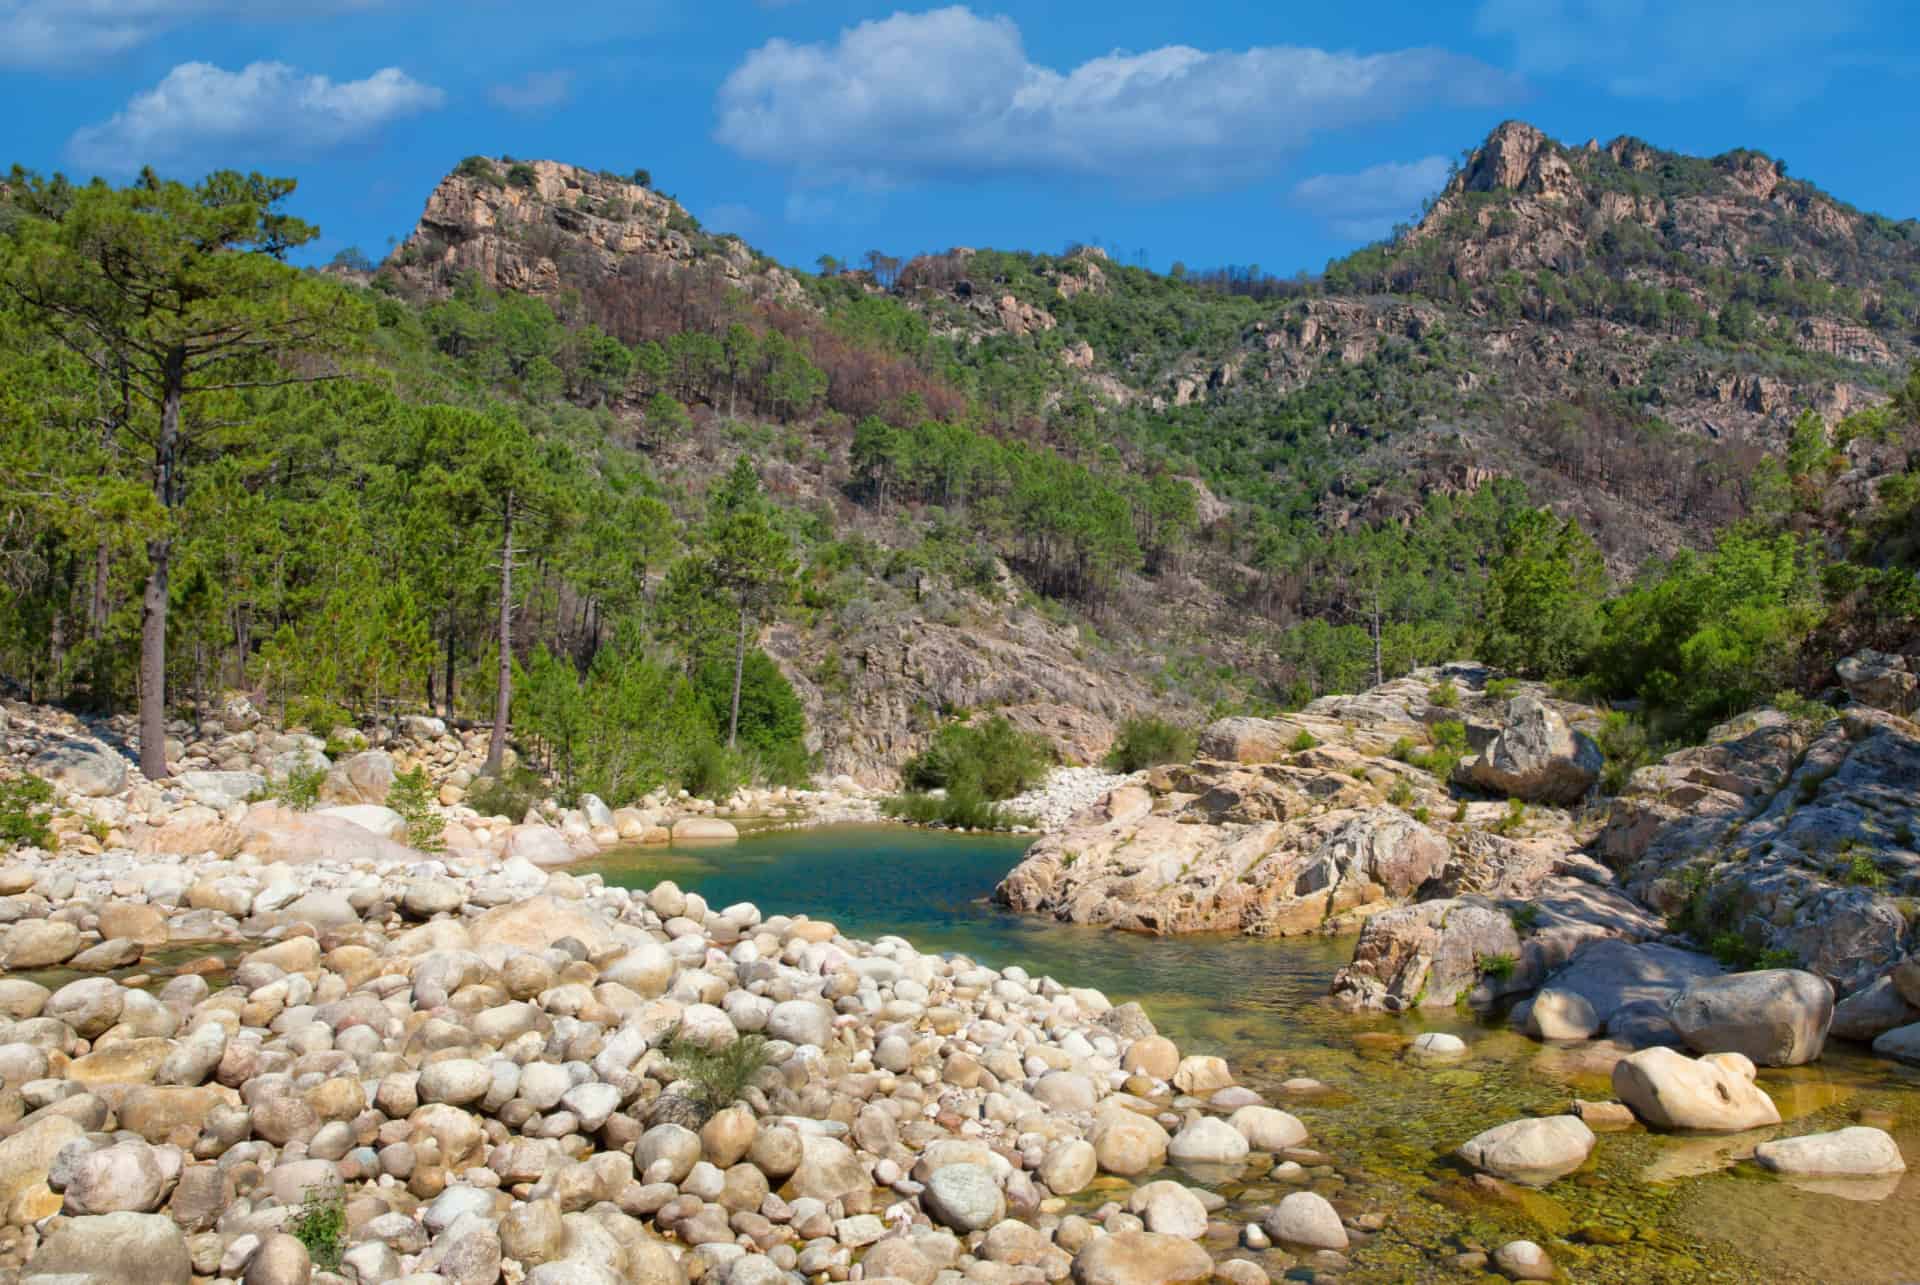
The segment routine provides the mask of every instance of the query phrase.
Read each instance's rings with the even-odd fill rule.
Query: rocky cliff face
[[[772,297],[797,301],[802,293],[796,277],[757,257],[738,238],[709,236],[673,199],[617,176],[550,161],[468,163],[442,180],[429,197],[418,225],[385,265],[412,286],[428,293],[442,290],[461,274],[471,273],[492,289],[547,294],[636,268],[711,270],[733,285]]]
[[[915,615],[876,620],[835,639],[785,623],[769,631],[763,642],[800,693],[824,774],[850,776],[862,785],[891,788],[898,785],[900,765],[927,745],[938,723],[956,715],[1005,716],[1018,728],[1042,735],[1065,765],[1094,764],[1111,747],[1120,724],[1137,713],[1168,709],[1168,702],[1124,670],[1090,664],[1074,630],[1052,625],[1025,610],[972,599],[963,619],[944,621]]]

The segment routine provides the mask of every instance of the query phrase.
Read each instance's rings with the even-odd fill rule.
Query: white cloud
[[[539,114],[563,105],[572,98],[574,74],[566,69],[543,72],[531,72],[519,81],[492,85],[487,92],[489,100],[505,110],[525,114]]]
[[[1480,35],[1510,38],[1518,70],[1532,75],[1572,74],[1598,82],[1617,96],[1677,101],[1730,90],[1762,106],[1783,106],[1815,94],[1837,69],[1861,57],[1843,47],[1850,36],[1867,29],[1875,0],[1699,0],[1482,0],[1475,22]]]
[[[1283,156],[1323,131],[1389,120],[1419,106],[1496,104],[1519,92],[1515,77],[1473,59],[1431,48],[1366,55],[1287,45],[1212,52],[1181,46],[1106,54],[1062,72],[1029,61],[1016,23],[957,6],[859,23],[830,44],[772,40],[752,51],[719,90],[717,140],[746,157],[793,168],[806,183],[858,182],[881,185],[1010,173],[1126,180],[1144,188],[1233,181],[1265,174]]]
[[[1296,184],[1289,194],[1289,203],[1322,219],[1336,235],[1349,240],[1373,240],[1387,235],[1397,223],[1408,220],[1418,212],[1424,199],[1439,190],[1447,180],[1450,165],[1446,157],[1435,155],[1411,162],[1379,164],[1355,173],[1315,175]]]
[[[278,0],[266,5],[253,0],[0,0],[0,65],[31,68],[73,66],[133,49],[168,30],[201,18],[254,21],[289,20],[376,8],[391,0]]]
[[[275,62],[257,62],[235,73],[203,62],[177,65],[155,88],[138,95],[108,121],[78,130],[68,142],[68,157],[77,164],[117,173],[197,155],[225,161],[237,153],[271,150],[277,155],[308,153],[368,138],[391,120],[440,107],[446,98],[441,90],[417,82],[395,67],[384,68],[361,80],[337,82]]]

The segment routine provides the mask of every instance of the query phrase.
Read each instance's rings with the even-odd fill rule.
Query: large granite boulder
[[[1829,1032],[1831,1037],[1870,1043],[1884,1033],[1895,1028],[1920,1022],[1920,1010],[1909,1001],[1898,987],[1892,975],[1883,976],[1836,1004]]]
[[[1481,753],[1463,761],[1456,770],[1457,781],[1528,802],[1568,805],[1577,802],[1593,787],[1605,762],[1596,744],[1584,734],[1573,730],[1556,710],[1533,695],[1521,695],[1509,702],[1503,729]]]
[[[125,787],[128,775],[128,761],[124,756],[97,741],[69,738],[56,741],[46,747],[29,762],[29,771],[64,791],[88,797],[103,797],[116,794]]]
[[[1616,1029],[1655,1017],[1657,1026],[1666,1027],[1671,1003],[1690,986],[1721,976],[1723,967],[1706,955],[1656,943],[1634,943],[1616,939],[1600,939],[1579,947],[1565,965],[1547,980],[1548,989],[1585,999],[1599,1030],[1615,1035]]]
[[[1915,709],[1916,690],[1920,688],[1920,675],[1905,656],[1866,649],[1839,661],[1835,666],[1836,673],[1851,699],[1858,703],[1901,714],[1911,713]]]
[[[1242,716],[1235,716],[1217,720],[1206,727],[1200,735],[1197,751],[1200,758],[1253,765],[1280,761],[1295,749],[1303,729],[1297,724],[1285,721]]]
[[[1448,1007],[1477,988],[1486,962],[1495,959],[1516,960],[1521,942],[1508,912],[1479,897],[1462,897],[1422,903],[1373,915],[1364,925],[1351,962],[1337,973],[1332,985],[1333,998],[1346,1008],[1400,1011],[1417,1006]]]
[[[1698,1053],[1739,1052],[1761,1066],[1799,1065],[1819,1058],[1834,1015],[1834,989],[1824,978],[1797,969],[1770,969],[1697,981],[1675,999],[1668,1013],[1671,1023],[1688,1046]]]
[[[350,756],[334,764],[329,770],[319,789],[323,801],[345,805],[362,804],[384,805],[394,783],[396,772],[394,760],[386,751],[368,750]]]

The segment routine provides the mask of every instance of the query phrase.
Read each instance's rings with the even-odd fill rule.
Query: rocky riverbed
[[[1171,1041],[1127,998],[798,916],[706,901],[665,881],[627,889],[556,865],[619,843],[720,832],[721,815],[788,800],[662,801],[652,819],[537,810],[516,822],[438,805],[473,840],[416,852],[369,800],[308,812],[232,797],[218,807],[186,773],[238,773],[244,730],[184,744],[182,777],[156,784],[120,773],[74,730],[10,714],[7,749],[60,785],[59,852],[15,851],[0,866],[0,1281],[360,1282],[982,1282],[1472,1278],[1704,1278],[1744,1260],[1675,1253],[1640,1194],[1736,1165],[1852,1205],[1906,1208],[1916,1089],[1898,1076],[1813,1081],[1833,1040],[1873,1039],[1893,1059],[1919,1027],[1920,971],[1857,934],[1829,959],[1881,961],[1856,979],[1822,963],[1735,973],[1668,932],[1635,894],[1685,859],[1669,828],[1716,816],[1717,833],[1778,835],[1788,869],[1826,833],[1869,834],[1913,799],[1875,785],[1904,763],[1910,723],[1860,710],[1822,730],[1764,716],[1640,774],[1611,810],[1567,805],[1567,768],[1590,770],[1574,711],[1495,700],[1458,673],[1464,699],[1430,703],[1465,721],[1474,749],[1458,777],[1542,794],[1517,827],[1492,799],[1438,819],[1395,747],[1412,688],[1308,712],[1303,728],[1240,722],[1208,732],[1216,767],[1054,777],[1058,807],[1098,798],[1034,853],[1065,906],[1145,905],[1179,888],[1190,926],[1278,924],[1362,929],[1334,991],[1358,1016],[1315,1011],[1361,1057],[1324,1081],[1268,1055],[1249,1068]],[[378,745],[328,757],[329,793],[380,788],[379,753],[398,771],[431,762],[443,787],[474,747],[455,733],[400,725]],[[1225,876],[1173,870],[1127,884],[1150,818],[1211,836],[1188,856]],[[1504,1032],[1395,1023],[1527,995]],[[1794,1219],[1776,1196],[1720,1211],[1762,1244]],[[1627,886],[1569,837],[1640,844]],[[760,1044],[767,1065],[716,1092],[715,1057]],[[313,752],[260,730],[246,762]],[[1379,1100],[1387,1135],[1358,1130],[1346,1100]],[[1706,787],[1740,803],[1688,810],[1678,792]],[[1068,854],[1089,826],[1111,847],[1096,859]],[[1531,1040],[1536,1069],[1513,1074]]]
[[[639,894],[511,858],[328,859],[297,866],[205,857],[150,864],[128,855],[25,855],[1,870],[5,1025],[0,1027],[0,1271],[26,1281],[243,1279],[252,1285],[313,1280],[491,1282],[902,1280],[1256,1281],[1304,1254],[1337,1265],[1352,1229],[1323,1197],[1297,1191],[1251,1225],[1215,1225],[1222,1200],[1201,1182],[1147,1181],[1172,1162],[1212,1183],[1320,1161],[1303,1122],[1242,1087],[1221,1058],[1183,1055],[1136,1006],[1021,971],[920,954],[905,940],[851,941],[828,922],[707,904],[667,882]],[[728,1101],[703,1101],[664,1048],[671,1037],[715,1050],[761,1040],[769,1067]],[[339,1258],[322,1271],[292,1234],[317,1193],[339,1193]],[[225,948],[182,965],[151,958],[188,942]],[[295,895],[279,907],[258,902],[282,883]]]

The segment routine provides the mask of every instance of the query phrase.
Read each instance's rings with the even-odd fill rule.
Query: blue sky
[[[642,166],[715,231],[734,231],[788,263],[969,245],[1051,250],[1089,240],[1157,266],[1256,263],[1271,272],[1313,269],[1416,212],[1456,156],[1502,119],[1520,117],[1572,143],[1626,133],[1695,154],[1755,146],[1857,206],[1899,217],[1920,216],[1919,132],[1920,26],[1906,0],[1477,0],[1332,4],[1055,0],[916,7],[829,0],[0,0],[0,100],[13,160],[44,171],[124,179],[144,163],[185,178],[225,165],[299,177],[295,211],[323,226],[320,257],[354,244],[377,258],[412,226],[433,183],[467,153],[508,153],[626,171]]]

